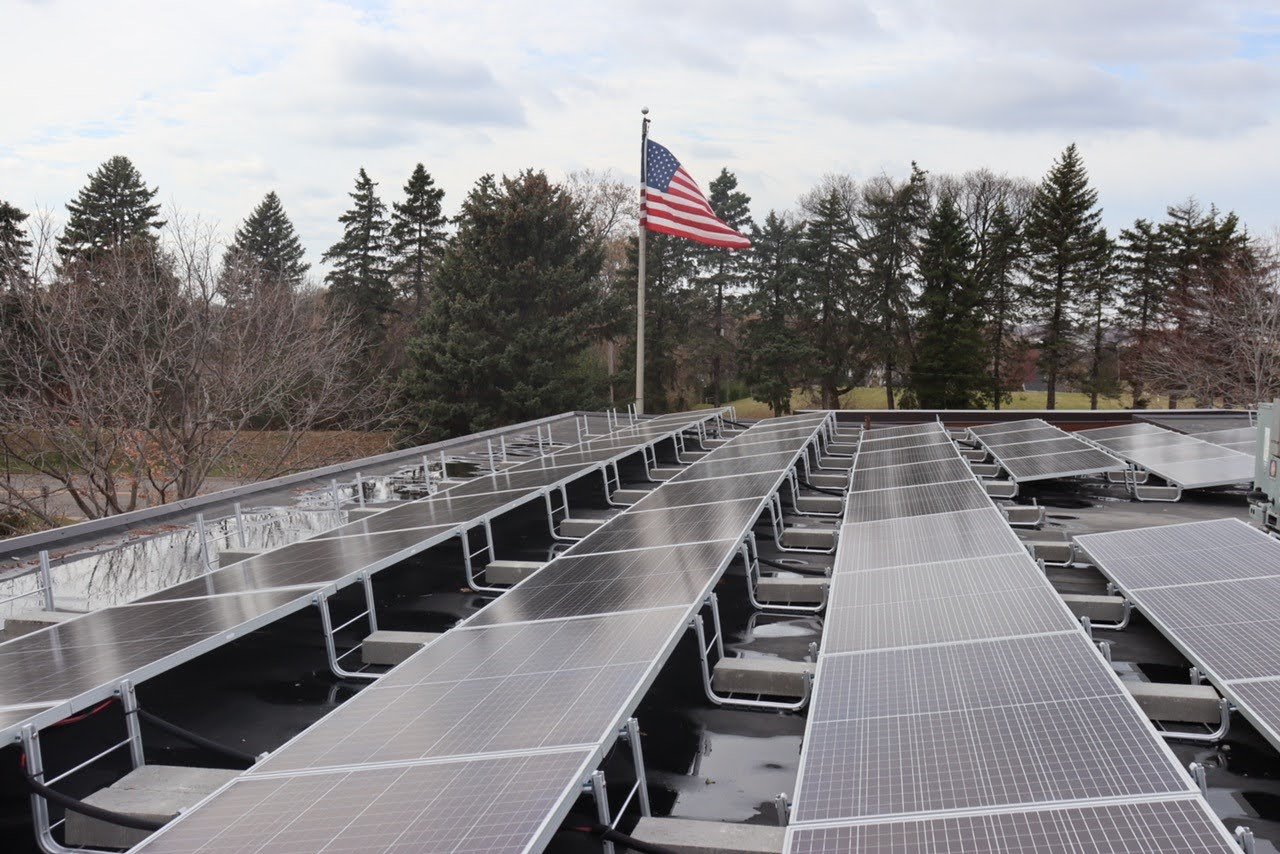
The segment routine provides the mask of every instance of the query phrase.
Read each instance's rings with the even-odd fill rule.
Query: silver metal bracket
[[[707,641],[701,608],[692,618],[689,625],[696,637],[705,694],[710,701],[716,705],[732,708],[753,709],[776,711],[798,711],[807,704],[812,692],[812,676],[805,674],[803,695],[794,702],[776,701],[757,698],[742,698],[717,694],[712,685],[713,666],[710,660],[711,652],[715,651],[718,660],[725,658],[722,629],[716,594],[712,593],[705,598],[702,606],[710,611],[714,635]]]
[[[826,606],[829,585],[822,588],[822,600],[815,604],[798,605],[763,603],[758,599],[757,586],[761,577],[759,557],[754,534],[750,534],[739,546],[739,555],[743,558],[748,598],[753,608],[759,611],[786,614],[819,614]]]

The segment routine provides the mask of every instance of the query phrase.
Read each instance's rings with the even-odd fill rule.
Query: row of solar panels
[[[473,852],[537,850],[545,844],[637,704],[775,491],[828,420],[825,414],[764,421],[708,454],[395,669],[141,846],[146,852],[282,852],[407,850]]]
[[[1233,843],[1177,763],[963,462],[940,424],[867,431],[855,459],[850,497],[839,543],[792,819],[786,838],[787,852],[919,852],[1234,851]]]
[[[1190,659],[1276,748],[1280,750],[1280,542],[1238,519],[1228,519],[1078,536],[1078,545],[1120,591]]]
[[[1136,466],[1156,474],[1171,484],[1185,489],[1204,488],[1252,481],[1254,473],[1254,459],[1251,453],[1245,453],[1189,435],[1174,432],[1147,422],[1138,422],[1120,426],[1079,431],[1077,435]]]
[[[1040,419],[1028,419],[971,428],[969,432],[991,455],[1014,482],[1020,482],[1122,471],[1126,467],[1123,461]]]
[[[717,411],[678,414],[647,421],[522,464],[500,473],[475,478],[437,495],[380,513],[366,520],[344,525],[313,539],[290,544],[148,596],[138,603],[101,610],[0,645],[0,737],[11,737],[21,725],[41,727],[111,695],[121,680],[141,681],[191,659],[248,632],[309,606],[317,592],[332,591],[457,535],[464,528],[507,511],[553,487],[601,468],[605,463],[717,417]]]

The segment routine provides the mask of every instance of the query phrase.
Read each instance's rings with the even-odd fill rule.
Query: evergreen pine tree
[[[726,292],[738,289],[745,281],[751,260],[748,252],[730,250],[714,247],[700,247],[701,263],[704,278],[709,286],[707,295],[711,303],[710,378],[710,391],[711,403],[722,404],[723,360],[730,351],[724,338],[726,315]],[[708,201],[719,219],[742,234],[750,230],[750,197],[738,189],[738,178],[725,167],[709,186]]]
[[[857,247],[858,234],[848,202],[837,190],[833,189],[813,201],[802,237],[801,252],[802,269],[801,282],[802,303],[808,307],[801,328],[813,355],[810,382],[819,390],[823,408],[840,408],[840,397],[854,387],[853,379],[863,365],[863,333]]]
[[[1039,365],[1047,384],[1046,408],[1055,409],[1058,384],[1067,372],[1075,354],[1075,329],[1073,315],[1095,247],[1094,240],[1101,218],[1101,211],[1097,206],[1097,192],[1089,186],[1088,176],[1077,148],[1073,142],[1058,158],[1037,189],[1032,201],[1025,228],[1029,257],[1029,275],[1028,302],[1041,334]]]
[[[988,403],[997,410],[1010,399],[1010,386],[1020,367],[1025,350],[1019,331],[1024,308],[1019,297],[1017,276],[1023,249],[1022,235],[1003,200],[997,205],[988,230],[988,238],[981,278],[977,282],[983,301],[985,319],[989,384],[985,397]]]
[[[910,179],[900,184],[884,176],[868,185],[864,191],[860,213],[862,225],[859,246],[866,268],[863,282],[872,334],[872,349],[882,370],[888,410],[895,408],[896,387],[903,365],[910,360],[911,340],[910,307],[912,299],[912,278],[918,250],[919,232],[928,214],[927,173],[912,162]]]
[[[1164,234],[1147,219],[1138,218],[1131,227],[1120,232],[1117,259],[1121,298],[1119,312],[1131,339],[1127,371],[1134,408],[1147,408],[1150,404],[1146,379],[1149,362],[1153,354],[1154,339],[1160,328],[1169,292],[1168,251]]]
[[[158,218],[160,204],[152,202],[159,188],[148,189],[140,174],[127,157],[117,155],[104,162],[89,178],[88,184],[79,191],[76,200],[67,204],[69,215],[67,224],[58,241],[58,252],[64,263],[75,261],[91,262],[102,253],[132,246],[148,249],[154,248],[157,241],[154,231],[165,225]]]
[[[1088,357],[1082,390],[1090,394],[1090,409],[1097,410],[1100,395],[1115,396],[1118,392],[1118,376],[1113,364],[1109,364],[1109,353],[1105,337],[1108,326],[1108,315],[1116,295],[1115,270],[1115,247],[1104,228],[1099,227],[1091,239],[1081,278],[1081,303],[1088,330]]]
[[[920,299],[921,316],[917,335],[916,356],[909,373],[909,383],[920,408],[966,409],[976,406],[984,395],[987,384],[985,353],[981,325],[981,295],[972,275],[972,242],[960,212],[951,196],[944,195],[927,221],[920,247],[919,267],[922,284]]]
[[[30,257],[31,245],[23,224],[29,215],[10,203],[0,200],[0,295],[14,287],[27,276]]]
[[[404,187],[405,200],[393,204],[391,227],[393,270],[396,284],[401,293],[414,299],[415,313],[421,312],[432,272],[437,266],[444,246],[446,218],[442,213],[443,189],[437,188],[432,177],[419,162]]]
[[[393,292],[388,254],[389,235],[386,206],[376,195],[376,185],[362,167],[358,172],[354,191],[349,194],[354,205],[338,219],[344,226],[343,236],[322,257],[334,265],[325,278],[330,287],[330,298],[336,305],[359,315],[371,341],[380,342],[384,333],[384,318],[393,309]]]
[[[430,437],[459,435],[571,409],[599,407],[604,402],[604,376],[593,376],[587,363],[591,346],[602,338],[604,300],[595,282],[603,260],[601,242],[592,233],[582,208],[562,187],[552,184],[542,172],[527,171],[499,183],[483,178],[464,201],[456,235],[447,248],[420,326],[420,333],[409,346],[410,362],[404,384],[423,434]]]
[[[238,281],[240,277],[232,277],[228,274],[239,265],[250,267],[256,279],[260,277],[265,284],[292,288],[301,284],[309,266],[303,260],[305,251],[292,223],[275,192],[270,190],[235,233],[234,239],[224,256],[224,282]]]
[[[753,398],[767,404],[776,416],[791,412],[792,391],[810,379],[807,373],[813,354],[800,327],[799,319],[803,313],[800,294],[800,249],[804,225],[790,222],[786,216],[770,211],[762,226],[752,226],[752,265],[749,276],[749,290],[745,298],[746,318],[743,328],[744,365],[743,374]]]

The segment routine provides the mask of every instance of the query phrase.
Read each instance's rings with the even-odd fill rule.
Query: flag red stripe
[[[678,218],[682,217],[700,221],[709,227],[718,227],[733,234],[737,232],[712,214],[699,207],[690,206],[668,196],[651,191],[647,198],[653,205],[660,205]]]
[[[744,249],[750,247],[750,241],[743,237],[739,237],[735,239],[709,238],[696,235],[685,229],[675,229],[646,220],[645,227],[650,231],[688,239],[698,243],[715,247],[733,249]]]

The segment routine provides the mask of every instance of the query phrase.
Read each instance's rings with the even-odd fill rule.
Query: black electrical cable
[[[91,818],[124,827],[149,832],[159,830],[166,823],[115,812],[91,805],[44,785],[28,772],[25,775],[28,785],[33,792],[46,800],[57,804],[70,811],[76,812]]]
[[[749,425],[722,417],[720,420],[727,424],[745,429],[749,429]]]
[[[597,835],[604,840],[609,841],[641,854],[678,854],[674,849],[639,840],[618,831],[603,824],[594,823],[587,825],[569,825],[561,829]]]
[[[843,498],[846,494],[842,491],[836,490],[832,490],[816,486],[811,483],[806,482],[805,485],[808,489],[824,494],[831,495]]]
[[[256,761],[256,757],[184,729],[153,714],[140,708],[136,710],[140,719],[167,733],[196,746],[206,749],[242,763],[247,767],[253,765]]]

